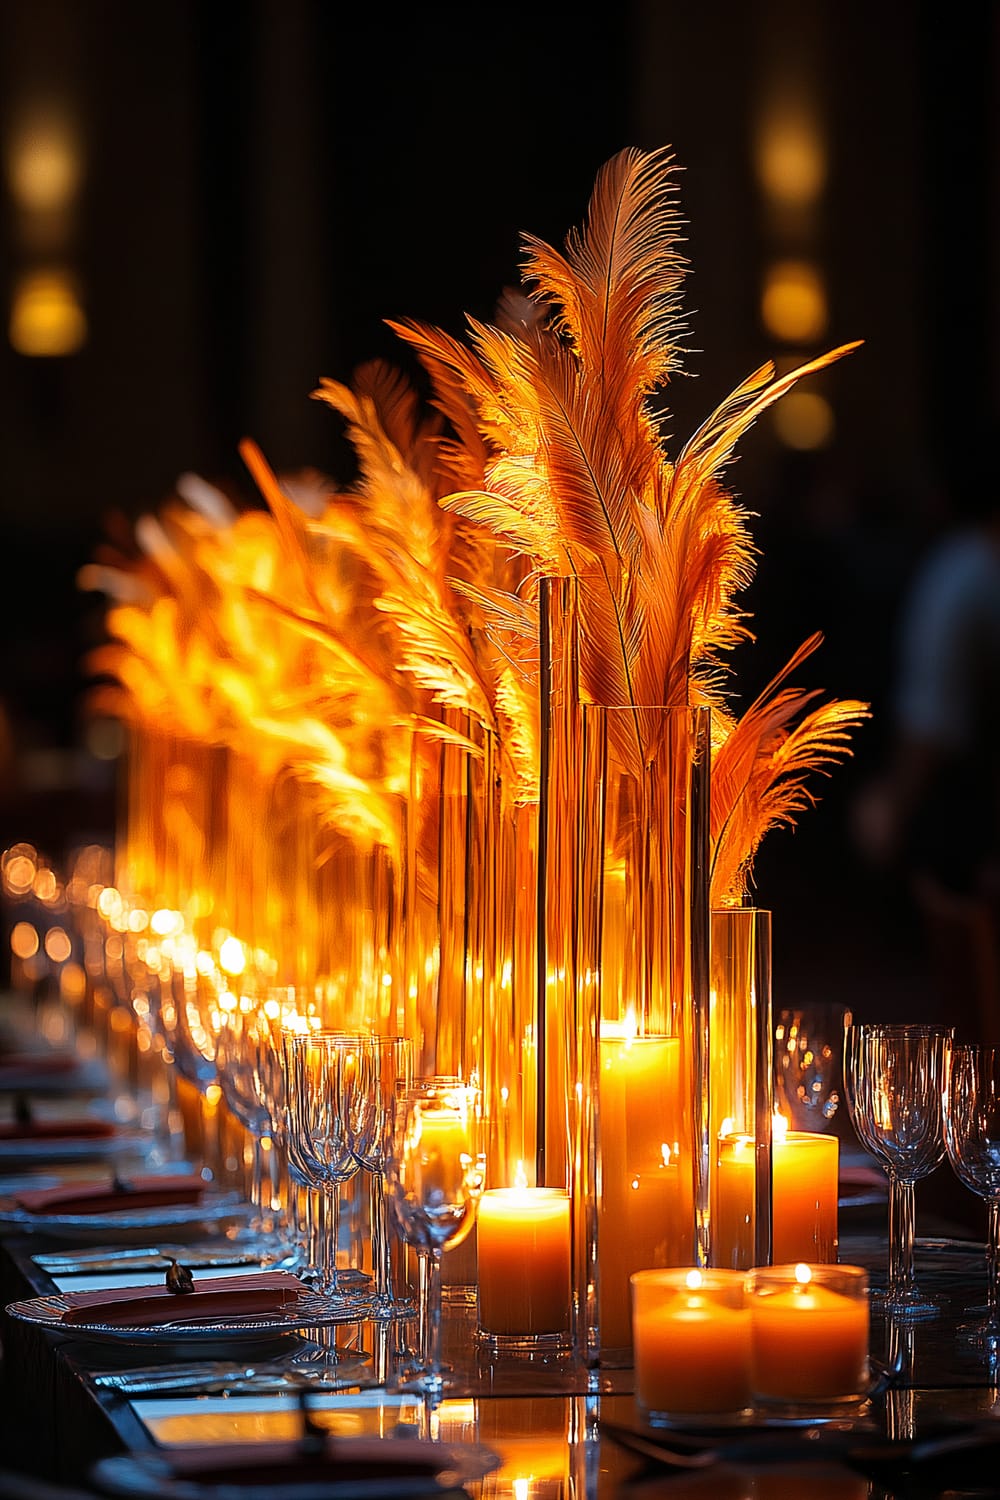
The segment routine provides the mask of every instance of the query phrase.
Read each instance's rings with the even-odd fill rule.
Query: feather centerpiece
[[[754,554],[745,512],[721,482],[739,441],[759,417],[801,379],[819,372],[859,346],[846,343],[779,377],[769,362],[752,373],[709,415],[671,462],[661,439],[655,397],[680,367],[682,274],[672,156],[627,149],[610,160],[599,173],[584,227],[569,234],[564,254],[532,236],[524,239],[524,298],[534,314],[501,329],[470,320],[468,344],[417,322],[393,323],[427,368],[441,411],[459,414],[466,428],[471,405],[485,454],[483,486],[442,497],[444,507],[491,531],[501,544],[525,556],[531,578],[543,572],[574,576],[579,583],[581,686],[585,701],[635,709],[613,721],[622,728],[618,752],[637,774],[657,751],[658,705],[708,706],[717,714],[717,749],[737,734],[727,760],[739,762],[745,745],[755,745],[754,773],[738,784],[746,816],[736,817],[722,792],[712,828],[726,846],[715,850],[718,900],[738,899],[762,832],[808,805],[804,777],[849,752],[848,734],[867,713],[862,703],[830,704],[791,727],[812,696],[784,693],[772,707],[789,742],[779,756],[772,736],[754,733],[763,708],[754,704],[742,729],[727,707],[725,655],[750,633],[737,599],[754,575]],[[530,638],[518,609],[494,598],[494,626]],[[723,786],[735,785],[724,760]]]

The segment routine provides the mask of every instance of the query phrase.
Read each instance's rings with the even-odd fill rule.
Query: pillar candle
[[[735,1412],[747,1406],[750,1400],[750,1312],[744,1305],[743,1278],[738,1272],[638,1272],[632,1279],[636,1394],[641,1408],[648,1414]]]
[[[478,1221],[478,1273],[479,1323],[482,1330],[493,1335],[517,1336],[559,1333],[569,1328],[571,1298],[569,1197],[562,1189],[515,1187],[485,1191],[480,1202]]]
[[[599,1130],[601,1161],[599,1246],[600,1334],[604,1348],[628,1348],[631,1342],[630,1274],[635,1271],[691,1262],[693,1235],[693,1189],[690,1168],[679,1155],[679,1142],[684,1138],[680,1038],[632,1035],[624,1026],[602,1022],[599,1051],[600,1071]]]
[[[838,1257],[839,1143],[836,1136],[791,1132],[781,1139],[777,1132],[773,1141],[773,1259],[775,1263],[834,1263]],[[712,1226],[712,1257],[716,1265],[749,1268],[753,1260],[754,1138],[743,1135],[722,1136],[718,1144],[718,1167]]]
[[[802,1266],[761,1268],[750,1274],[750,1321],[751,1379],[754,1394],[764,1399],[791,1401],[832,1399],[860,1395],[867,1381],[869,1318],[866,1275],[860,1268],[844,1266]]]

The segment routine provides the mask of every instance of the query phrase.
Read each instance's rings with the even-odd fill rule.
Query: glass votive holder
[[[568,1192],[559,1188],[516,1186],[484,1191],[479,1205],[477,1250],[478,1264],[478,1327],[481,1335],[497,1353],[528,1354],[568,1347],[570,1340],[572,1290],[570,1252],[570,1202]]]
[[[750,1406],[750,1317],[745,1298],[745,1276],[741,1271],[680,1269],[638,1271],[631,1276],[633,1337],[636,1398],[641,1414],[649,1425],[668,1425],[677,1419],[738,1413]]]
[[[754,1268],[746,1276],[750,1314],[751,1382],[754,1401],[789,1405],[860,1400],[868,1388],[869,1310],[867,1271],[857,1266],[824,1264],[811,1266],[799,1263]]]

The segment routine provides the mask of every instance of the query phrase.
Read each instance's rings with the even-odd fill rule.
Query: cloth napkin
[[[73,1119],[53,1119],[21,1121],[11,1121],[0,1123],[0,1142],[24,1140],[61,1140],[109,1138],[115,1133],[115,1125],[111,1122],[90,1117]]]
[[[206,1185],[201,1177],[194,1175],[179,1176],[147,1176],[128,1179],[128,1191],[118,1193],[109,1182],[66,1185],[17,1192],[15,1201],[19,1207],[34,1214],[64,1214],[79,1215],[112,1213],[118,1210],[127,1210],[198,1203]]]
[[[205,1278],[195,1282],[193,1291],[182,1293],[171,1292],[165,1281],[149,1286],[125,1288],[108,1288],[94,1291],[62,1294],[66,1307],[61,1321],[68,1324],[97,1322],[121,1327],[144,1326],[185,1319],[211,1321],[212,1319],[275,1312],[294,1304],[309,1290],[298,1278],[286,1272],[271,1271],[240,1276]]]

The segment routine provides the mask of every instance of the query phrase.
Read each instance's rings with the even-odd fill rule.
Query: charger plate
[[[249,1341],[259,1342],[303,1329],[356,1321],[365,1315],[358,1308],[348,1309],[319,1294],[300,1297],[292,1310],[229,1318],[193,1319],[179,1318],[170,1322],[124,1327],[98,1321],[65,1323],[62,1318],[68,1306],[64,1295],[54,1294],[12,1303],[5,1309],[10,1317],[66,1339],[80,1342],[137,1346],[217,1346]]]
[[[116,1208],[114,1212],[89,1214],[33,1213],[12,1203],[0,1207],[0,1228],[8,1228],[24,1234],[37,1234],[51,1238],[84,1240],[96,1243],[109,1237],[126,1241],[130,1234],[146,1236],[150,1230],[218,1223],[228,1220],[246,1219],[253,1210],[237,1193],[206,1193],[198,1203],[166,1205],[141,1209]]]

